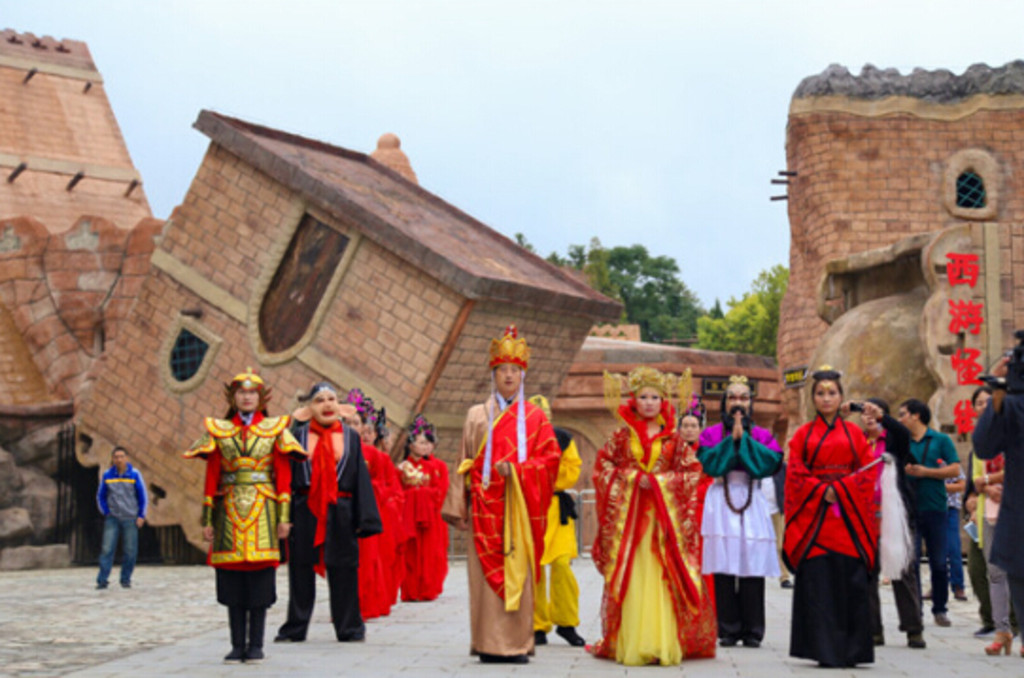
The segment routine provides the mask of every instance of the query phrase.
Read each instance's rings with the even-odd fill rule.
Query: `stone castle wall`
[[[1009,68],[1014,79],[1007,92],[994,77],[989,84],[975,71],[971,79],[935,78],[869,71],[858,78],[833,70],[804,82],[792,101],[787,132],[787,169],[797,173],[789,187],[789,214],[791,229],[790,282],[781,310],[778,359],[782,370],[807,365],[828,325],[818,313],[817,300],[826,262],[900,242],[911,236],[930,233],[961,224],[982,222],[1000,225],[1006,256],[1013,256],[1010,227],[1024,220],[1024,175],[1016,170],[1024,159],[1024,87],[1016,82],[1024,64]],[[969,210],[956,207],[956,177],[967,169],[983,177],[989,202],[984,209]],[[791,430],[799,424],[797,391],[788,391],[784,403]],[[929,96],[927,92],[952,87],[959,96]]]

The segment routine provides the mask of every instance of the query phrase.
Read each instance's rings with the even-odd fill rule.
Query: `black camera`
[[[1019,344],[1005,354],[1010,358],[1007,367],[1007,373],[1005,379],[996,378],[990,375],[985,375],[979,378],[987,384],[993,387],[1007,390],[1007,392],[1017,394],[1024,393],[1024,330],[1017,330],[1014,335]]]
[[[850,412],[855,412],[860,413],[864,411],[863,403],[859,402],[851,402],[849,406]]]

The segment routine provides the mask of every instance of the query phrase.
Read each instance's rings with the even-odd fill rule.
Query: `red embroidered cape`
[[[671,598],[677,623],[678,639],[684,657],[714,657],[717,631],[711,592],[700,576],[700,534],[699,491],[703,474],[693,448],[679,439],[673,425],[675,416],[672,406],[665,400],[661,416],[668,426],[652,438],[648,438],[646,422],[638,420],[630,404],[621,407],[619,413],[630,427],[619,429],[598,453],[593,480],[596,493],[598,532],[592,551],[593,561],[606,580],[602,606],[603,639],[591,649],[596,656],[615,658],[615,642],[622,622],[622,605],[631,582],[631,571],[636,548],[645,532],[651,528],[659,531],[652,543],[665,545],[656,551]],[[630,428],[637,432],[644,452],[644,460],[649,462],[654,441],[661,439],[661,453],[649,472],[644,471],[632,452]],[[638,480],[646,475],[650,480],[650,489],[640,489]]]

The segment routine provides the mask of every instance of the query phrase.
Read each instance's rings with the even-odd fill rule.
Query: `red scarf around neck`
[[[318,441],[312,453],[311,470],[311,483],[309,497],[309,508],[317,520],[314,542],[314,548],[325,543],[327,512],[330,505],[337,504],[338,492],[336,470],[337,458],[333,440],[336,434],[340,436],[343,432],[343,427],[340,421],[336,421],[326,428],[313,419],[310,423],[309,433],[318,435]],[[323,568],[323,558],[315,568]]]

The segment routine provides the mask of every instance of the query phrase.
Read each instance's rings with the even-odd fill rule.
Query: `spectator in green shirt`
[[[928,551],[932,590],[932,611],[937,626],[950,626],[947,610],[949,591],[948,585],[947,546],[947,494],[944,479],[955,477],[961,472],[958,455],[951,439],[946,435],[930,428],[931,411],[925,403],[916,399],[908,399],[899,406],[898,420],[909,429],[911,435],[910,456],[914,460],[906,465],[906,474],[916,490],[916,569],[919,583],[922,539]]]

